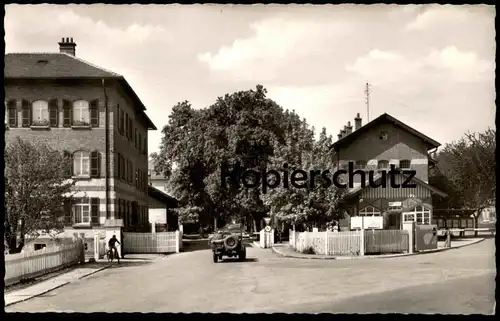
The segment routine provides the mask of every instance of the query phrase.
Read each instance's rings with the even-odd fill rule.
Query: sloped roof
[[[101,68],[81,59],[65,53],[9,53],[5,55],[5,67],[4,74],[5,78],[96,78],[120,78],[124,76]]]
[[[119,74],[95,65],[80,58],[64,53],[9,53],[5,55],[4,79],[114,79],[120,83],[128,94],[140,109],[141,115],[148,125],[148,129],[153,130],[158,129],[144,112],[146,108],[135,92],[123,76]]]
[[[385,113],[380,116],[372,121],[342,138],[330,146],[335,150],[338,150],[339,147],[345,146],[351,143],[369,130],[381,124],[388,123],[400,128],[421,139],[428,144],[428,150],[435,148],[440,146],[441,144],[429,137],[409,126],[386,113]]]
[[[425,188],[429,189],[432,193],[437,194],[443,197],[447,197],[448,195],[444,192],[437,188],[433,186],[432,186],[416,177],[413,177],[411,181]],[[371,187],[369,185],[369,179],[367,179],[364,187],[361,184],[351,189],[349,189],[347,195],[351,196],[355,195],[359,193],[365,188]],[[383,176],[379,173],[378,173],[373,177],[373,181],[375,184],[379,183],[379,182],[382,177]],[[408,176],[402,173],[397,174],[400,175],[406,178],[408,178]],[[387,176],[387,179],[389,179],[389,176]]]
[[[159,201],[163,202],[169,206],[172,207],[177,207],[178,203],[178,200],[171,196],[156,188],[152,186],[148,186],[148,192],[149,196]]]

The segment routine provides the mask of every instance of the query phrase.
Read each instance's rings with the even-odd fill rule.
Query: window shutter
[[[17,110],[17,101],[15,100],[10,100],[8,103],[8,114],[9,120],[8,118],[8,123],[10,127],[17,127],[17,117],[18,119]]]
[[[121,154],[119,153],[117,153],[117,178],[120,179],[121,179],[122,172],[121,163]]]
[[[29,127],[31,124],[31,103],[28,101],[23,99],[22,102],[22,127]]]
[[[121,178],[124,182],[125,181],[126,175],[126,166],[125,159],[122,155],[121,157]]]
[[[99,127],[99,102],[97,99],[90,101],[90,113],[91,127]]]
[[[95,197],[91,198],[91,223],[94,224],[99,224],[100,203],[100,199]]]
[[[100,177],[100,167],[101,156],[99,152],[97,151],[93,151],[91,154],[91,177],[97,178]]]
[[[136,149],[138,145],[138,130],[139,129],[135,128],[135,137],[134,142]]]
[[[128,118],[128,114],[125,114],[125,135],[128,139],[128,124],[129,126]]]
[[[121,108],[120,111],[120,120],[119,124],[120,134],[122,134],[123,136],[124,126],[124,112]]]
[[[117,104],[116,111],[116,119],[115,123],[119,133],[121,131],[120,128],[120,108],[119,104]]]
[[[66,200],[65,200],[63,204],[64,212],[64,225],[70,225],[73,223],[72,216],[73,218],[72,211],[72,201],[68,199]]]
[[[71,102],[68,100],[63,100],[63,127],[70,127],[71,125],[71,120],[72,118],[71,113],[72,115]]]
[[[49,110],[49,117],[50,127],[58,127],[58,103],[57,99],[51,99],[49,102],[48,106]]]

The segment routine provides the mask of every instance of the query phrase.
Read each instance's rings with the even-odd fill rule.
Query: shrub
[[[301,251],[304,254],[316,254],[316,253],[313,247],[311,246],[309,246],[307,247]]]

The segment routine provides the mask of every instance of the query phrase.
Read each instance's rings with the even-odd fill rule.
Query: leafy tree
[[[314,130],[294,112],[285,111],[273,101],[266,97],[266,90],[259,84],[255,90],[241,91],[218,98],[216,102],[208,108],[195,111],[188,102],[179,103],[174,107],[167,126],[162,129],[164,135],[159,153],[153,156],[155,163],[155,170],[168,177],[174,189],[174,195],[181,200],[181,207],[177,210],[183,220],[197,220],[204,226],[215,218],[227,221],[234,219],[242,221],[254,221],[254,229],[264,216],[270,213],[277,221],[298,222],[321,222],[331,219],[334,215],[338,195],[333,185],[330,189],[314,188],[301,189],[285,188],[282,183],[277,187],[263,190],[263,177],[255,188],[248,188],[230,179],[221,182],[222,170],[234,171],[238,162],[243,168],[254,170],[262,174],[273,169],[283,174],[283,163],[288,163],[290,172],[296,169],[310,170],[319,168],[324,169],[333,168],[331,153],[328,148],[332,140],[323,129],[319,142],[315,141]],[[255,182],[256,178],[249,177],[247,182]],[[319,178],[316,185],[322,185]],[[272,174],[269,183],[272,185]]]
[[[5,199],[4,206],[5,216],[4,220],[5,238],[10,253],[19,253],[25,244],[25,236],[37,237],[40,231],[53,232],[62,231],[64,216],[62,210],[62,204],[71,198],[73,182],[66,178],[66,169],[70,166],[69,161],[59,152],[52,149],[48,146],[39,142],[35,144],[18,138],[7,145],[5,151]]]
[[[439,171],[433,175],[433,180],[441,183],[444,190],[450,194],[450,197],[447,205],[453,208],[457,208],[461,207],[475,210],[474,215],[475,221],[477,226],[479,216],[484,208],[495,205],[496,181],[496,161],[495,157],[496,141],[495,136],[497,132],[493,129],[489,129],[482,133],[467,133],[458,141],[446,145],[440,153],[438,157],[438,161]]]
[[[174,107],[168,123],[163,129],[163,137],[159,153],[154,155],[155,171],[163,173],[174,187],[174,195],[180,199],[182,209],[178,210],[182,217],[196,218],[202,225],[206,225],[214,218],[229,220],[234,216],[239,218],[248,215],[261,216],[266,212],[257,190],[247,190],[231,182],[224,187],[221,183],[221,166],[229,169],[239,161],[244,168],[263,169],[269,157],[273,152],[273,142],[279,138],[281,132],[280,121],[282,109],[265,96],[266,90],[261,86],[257,86],[256,90],[243,91],[219,97],[213,105],[206,109],[194,110],[188,102],[179,103]]]

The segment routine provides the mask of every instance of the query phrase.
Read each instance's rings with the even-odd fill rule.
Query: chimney
[[[360,114],[358,112],[355,119],[355,126],[354,131],[359,130],[362,125],[362,118],[360,118]]]
[[[346,136],[346,130],[345,127],[347,126],[344,126],[344,130],[343,128],[341,131],[342,138]]]
[[[342,135],[342,131],[339,131],[339,134],[336,136],[338,136],[338,140],[342,139],[343,138]]]
[[[62,38],[61,42],[57,43],[59,44],[59,47],[60,53],[64,53],[69,54],[73,56],[75,56],[76,50],[76,45],[73,41],[73,38]]]
[[[351,123],[349,120],[346,127],[346,135],[348,135],[352,133],[352,130],[353,126],[352,128]]]

